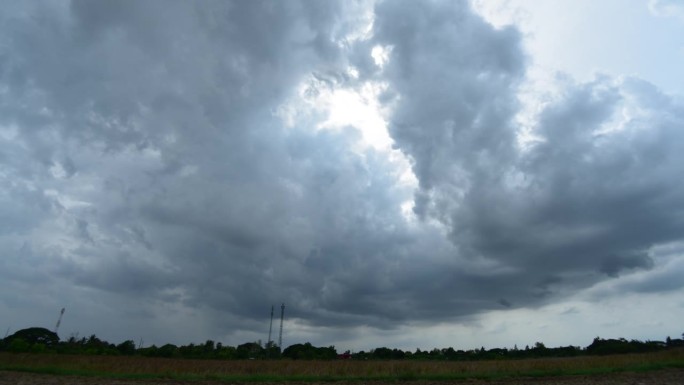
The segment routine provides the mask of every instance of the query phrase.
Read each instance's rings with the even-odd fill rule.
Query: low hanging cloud
[[[539,306],[600,282],[659,266],[651,248],[682,238],[682,184],[676,176],[682,161],[683,104],[640,79],[599,77],[588,83],[568,83],[541,108],[531,135],[536,138],[521,145],[522,129],[515,118],[521,110],[520,87],[526,80],[527,61],[519,32],[512,27],[495,29],[472,11],[467,2],[383,2],[237,1],[233,2],[131,1],[103,2],[74,1],[45,4],[22,2],[2,17],[3,39],[0,48],[0,245],[7,255],[0,263],[3,293],[20,291],[37,302],[59,303],[60,298],[38,299],[38,293],[54,287],[74,287],[90,296],[83,303],[108,297],[113,308],[124,301],[143,320],[155,317],[144,309],[166,306],[209,317],[206,335],[259,330],[271,303],[287,302],[289,315],[308,327],[395,327],[471,316],[488,310]],[[379,99],[386,111],[394,147],[410,160],[418,185],[415,189],[401,179],[402,164],[385,151],[358,145],[362,136],[356,128],[320,129],[327,116],[315,108],[317,94],[330,89],[356,89],[367,82],[384,85]],[[413,200],[415,219],[401,211],[406,200]],[[19,311],[23,305],[3,296],[4,305]],[[655,287],[639,280],[639,289]]]

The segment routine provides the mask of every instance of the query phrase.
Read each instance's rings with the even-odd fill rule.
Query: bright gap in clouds
[[[363,150],[370,147],[378,151],[392,151],[393,141],[388,132],[386,121],[377,96],[386,89],[386,85],[379,83],[366,82],[356,89],[349,87],[342,87],[334,80],[315,75],[303,81],[299,86],[297,94],[280,106],[276,114],[288,128],[294,126],[299,119],[314,116],[321,122],[315,125],[315,129],[337,131],[350,128],[357,130],[360,135],[359,150]],[[353,77],[355,72],[352,68],[349,72]]]
[[[349,89],[337,89],[321,97],[317,101],[327,108],[328,118],[317,127],[321,129],[342,129],[350,126],[356,128],[361,134],[360,144],[361,148],[372,148],[385,154],[401,171],[397,176],[400,183],[411,188],[415,188],[419,185],[417,178],[413,172],[408,158],[399,150],[393,149],[393,140],[389,134],[383,112],[378,101],[378,95],[385,89],[387,85],[367,82],[359,90]],[[415,221],[414,206],[413,199],[408,199],[401,204],[401,211],[405,219],[409,221]],[[382,49],[380,63],[386,63],[388,59],[388,52]]]
[[[387,130],[387,124],[381,113],[377,99],[378,93],[383,91],[383,86],[365,83],[360,90],[346,89],[336,89],[319,97],[316,101],[327,107],[328,115],[327,119],[318,128],[339,129],[348,126],[352,126],[359,130],[362,136],[363,145],[369,146],[381,151],[391,150],[393,142]]]
[[[356,148],[351,149],[362,156],[368,149],[384,155],[392,162],[398,172],[395,176],[400,185],[412,190],[418,187],[418,180],[411,168],[410,160],[403,152],[393,147],[394,142],[388,131],[387,112],[378,100],[379,95],[386,90],[387,84],[368,81],[356,88],[348,87],[339,87],[333,82],[323,81],[314,77],[300,84],[297,96],[281,107],[277,114],[287,126],[293,126],[299,117],[312,115],[320,116],[320,122],[314,127],[318,130],[326,130],[337,131],[349,129],[355,130],[359,135]],[[413,211],[414,201],[411,197],[402,203],[400,209],[405,219],[412,222],[417,220]],[[373,51],[376,55],[376,65],[382,67],[389,59],[389,50],[377,46]],[[355,78],[356,70],[350,69],[349,74]]]
[[[589,0],[566,1],[552,0],[541,2],[533,0],[470,0],[473,9],[489,23],[499,29],[514,27],[522,33],[524,46],[529,64],[526,73],[526,77],[517,94],[521,105],[515,119],[518,129],[518,146],[523,151],[544,140],[533,133],[539,113],[576,82],[589,82],[603,76],[619,79],[632,76],[643,79],[672,94],[684,94],[684,80],[673,77],[684,64],[684,46],[678,36],[684,35],[684,23],[680,22],[684,11],[684,4],[663,0],[633,2],[626,6],[621,0],[607,0],[598,2]],[[628,113],[614,117],[599,134],[617,130],[632,118]]]
[[[580,81],[590,81],[598,72],[615,76],[635,76],[647,80],[669,93],[684,94],[682,72],[678,69],[684,67],[684,45],[680,37],[684,32],[684,7],[682,2],[659,0],[625,2],[621,0],[604,0],[600,1],[586,0],[565,1],[555,0],[543,1],[529,0],[471,0],[472,8],[490,23],[498,28],[513,26],[521,31],[530,66],[527,76],[537,79],[555,77],[557,73],[567,74]]]

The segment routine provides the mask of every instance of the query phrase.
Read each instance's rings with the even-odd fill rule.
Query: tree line
[[[0,351],[64,354],[97,355],[133,355],[151,357],[236,360],[253,359],[331,360],[336,359],[369,360],[436,360],[461,361],[536,358],[543,357],[567,357],[587,355],[600,355],[653,352],[674,348],[684,347],[684,333],[681,340],[667,337],[665,341],[646,341],[619,339],[604,339],[597,337],[587,347],[570,346],[547,348],[543,343],[537,342],[532,346],[505,348],[457,350],[451,347],[441,349],[406,351],[384,347],[380,347],[367,351],[338,353],[334,346],[317,347],[308,342],[295,344],[282,350],[272,343],[248,342],[235,346],[229,346],[209,339],[205,343],[182,345],[167,344],[160,346],[152,345],[147,347],[137,346],[132,339],[114,345],[93,335],[85,337],[72,336],[62,342],[57,334],[44,328],[34,327],[20,330],[0,341]]]

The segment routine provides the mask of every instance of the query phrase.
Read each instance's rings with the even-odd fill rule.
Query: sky
[[[356,351],[384,346],[403,349],[522,347],[540,341],[549,346],[588,346],[595,337],[661,340],[684,333],[684,104],[684,5],[676,0],[422,1],[401,0],[311,1],[72,1],[9,1],[0,15],[0,329],[9,333],[32,325],[54,329],[61,308],[67,308],[58,331],[61,337],[94,335],[114,343],[130,340],[148,345],[201,343],[209,339],[229,345],[268,339],[271,306],[276,305],[276,331],[280,304],[285,303],[283,346],[304,342]]]

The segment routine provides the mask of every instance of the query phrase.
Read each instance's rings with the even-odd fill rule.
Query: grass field
[[[489,379],[519,377],[600,374],[635,371],[645,371],[672,368],[684,368],[684,348],[655,353],[588,357],[461,362],[431,361],[293,361],[286,360],[272,361],[232,361],[196,360],[132,357],[51,355],[47,354],[22,354],[0,353],[0,370],[6,370],[59,375],[73,375],[116,378],[166,378],[188,380],[218,380],[248,382],[305,381],[317,382],[326,381],[397,380],[454,380],[470,378]]]

